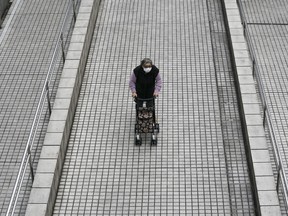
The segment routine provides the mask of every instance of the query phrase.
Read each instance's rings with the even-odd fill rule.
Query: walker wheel
[[[135,135],[137,133],[137,129],[138,125],[136,124],[135,123],[134,131]]]
[[[155,129],[157,132],[158,134],[160,132],[160,128],[158,123],[155,124]]]
[[[154,134],[152,134],[151,139],[151,145],[157,145],[157,136]]]
[[[155,145],[156,147],[157,143],[157,139],[153,140],[152,138],[151,140],[151,145]]]
[[[139,145],[139,147],[142,143],[142,137],[141,139],[140,135],[135,135],[135,140],[134,138],[135,145]]]

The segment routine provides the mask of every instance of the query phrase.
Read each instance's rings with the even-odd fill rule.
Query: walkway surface
[[[20,0],[14,0],[8,16],[6,18],[4,25],[7,24],[7,28],[1,29],[0,46],[0,131],[0,215],[5,214],[8,206],[27,141],[43,86],[59,33],[68,4],[69,0],[60,1],[56,0],[44,1],[46,0],[32,0],[28,1]],[[16,211],[22,216],[25,212],[26,206],[32,184],[30,180],[24,184],[24,191],[20,193],[21,200]],[[36,157],[32,159],[37,161],[47,126],[49,117],[47,114],[46,117],[41,123],[42,132],[36,137],[35,142],[40,144],[34,147]],[[52,85],[57,87],[57,83],[53,77]],[[51,91],[54,98],[55,89]],[[7,22],[11,16],[11,21]],[[34,163],[35,168],[38,163]],[[14,9],[13,15],[11,15]]]
[[[54,210],[54,215],[177,215],[255,215],[254,210],[238,110],[224,26],[219,1],[185,0],[181,1],[165,0],[152,0],[144,2],[123,0],[115,1],[102,0],[76,112]],[[161,129],[157,146],[150,147],[150,136],[145,137],[142,146],[134,146],[134,130],[135,116],[134,105],[128,89],[128,80],[133,68],[145,57],[151,57],[160,69],[163,81],[163,87],[161,95],[157,102],[157,114]]]
[[[288,89],[287,85],[288,79],[288,63],[287,59],[288,51],[288,13],[288,4],[286,0],[276,0],[268,1],[257,0],[253,1],[242,1],[245,16],[247,20],[251,35],[252,45],[264,86],[265,93],[267,100],[268,109],[272,115],[272,121],[280,151],[284,163],[283,166],[288,177],[288,148],[287,144],[288,140],[288,133],[287,129],[288,125],[288,114],[287,110],[288,104]],[[282,206],[282,211],[286,216],[287,212]]]

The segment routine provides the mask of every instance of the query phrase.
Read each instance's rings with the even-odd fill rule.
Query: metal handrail
[[[284,170],[283,169],[283,161],[280,153],[279,148],[278,142],[276,138],[275,131],[274,127],[271,120],[271,114],[269,109],[267,105],[267,101],[264,87],[263,80],[260,73],[255,55],[252,45],[252,41],[251,36],[245,15],[243,11],[242,1],[238,0],[237,1],[239,8],[241,18],[244,29],[244,34],[246,38],[248,46],[250,52],[250,56],[253,63],[253,76],[256,77],[256,81],[257,81],[261,100],[263,108],[263,125],[265,128],[265,123],[267,123],[272,143],[274,156],[275,156],[277,169],[277,184],[276,188],[279,195],[279,189],[280,179],[282,180],[281,181],[285,198],[286,208],[288,208],[288,183],[286,174]]]
[[[38,103],[36,113],[34,117],[29,136],[21,163],[16,180],[12,195],[9,204],[7,211],[6,216],[14,215],[15,208],[17,203],[21,187],[22,187],[23,181],[26,171],[29,162],[29,165],[31,174],[32,182],[34,182],[34,174],[32,161],[31,157],[31,153],[35,138],[38,128],[43,110],[44,110],[46,100],[47,100],[50,117],[51,115],[51,103],[49,95],[49,86],[52,76],[54,72],[53,68],[55,67],[55,59],[56,61],[59,54],[58,48],[61,47],[62,54],[62,59],[64,64],[65,60],[65,55],[63,43],[63,32],[66,22],[68,18],[69,11],[72,5],[73,14],[75,23],[76,19],[76,14],[74,4],[75,6],[75,0],[70,0],[65,14],[57,40],[53,54],[52,59],[49,66],[44,85],[42,89],[40,99]],[[61,42],[61,46],[60,45]]]

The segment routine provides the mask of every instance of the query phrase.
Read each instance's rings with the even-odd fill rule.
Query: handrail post
[[[253,55],[252,68],[252,72],[254,78],[255,76],[255,60]]]
[[[277,185],[276,186],[277,192],[279,195],[279,190],[280,176],[280,172],[282,168],[281,163],[280,163],[278,168],[277,171]]]
[[[48,82],[46,82],[46,94],[48,105],[49,113],[51,117],[51,115],[52,111],[50,98],[49,95],[49,89]]]
[[[32,162],[31,157],[31,151],[29,147],[28,150],[28,157],[30,169],[31,173],[32,183],[34,182],[34,177],[35,175],[34,174]]]
[[[242,21],[243,29],[244,34],[246,37],[246,21]]]
[[[63,59],[63,63],[65,63],[66,58],[64,48],[64,44],[63,33],[62,31],[60,38],[61,42],[62,54]]]
[[[263,113],[263,127],[265,128],[266,114],[267,109],[267,105],[265,103]]]
[[[74,24],[76,21],[76,14],[75,1],[73,0],[72,1],[73,12]]]

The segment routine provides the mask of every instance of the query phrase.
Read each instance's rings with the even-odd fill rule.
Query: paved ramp
[[[185,0],[180,2],[163,0],[145,2],[122,0],[118,1],[102,1],[88,60],[64,166],[53,215],[129,215],[151,214],[178,215],[232,215],[224,145],[216,80],[207,4],[202,1],[191,1]],[[132,70],[145,57],[151,57],[160,69],[163,80],[163,90],[157,102],[158,118],[161,128],[158,147],[150,147],[150,137],[146,138],[140,147],[134,145],[134,133],[135,109],[128,88],[128,80]]]

